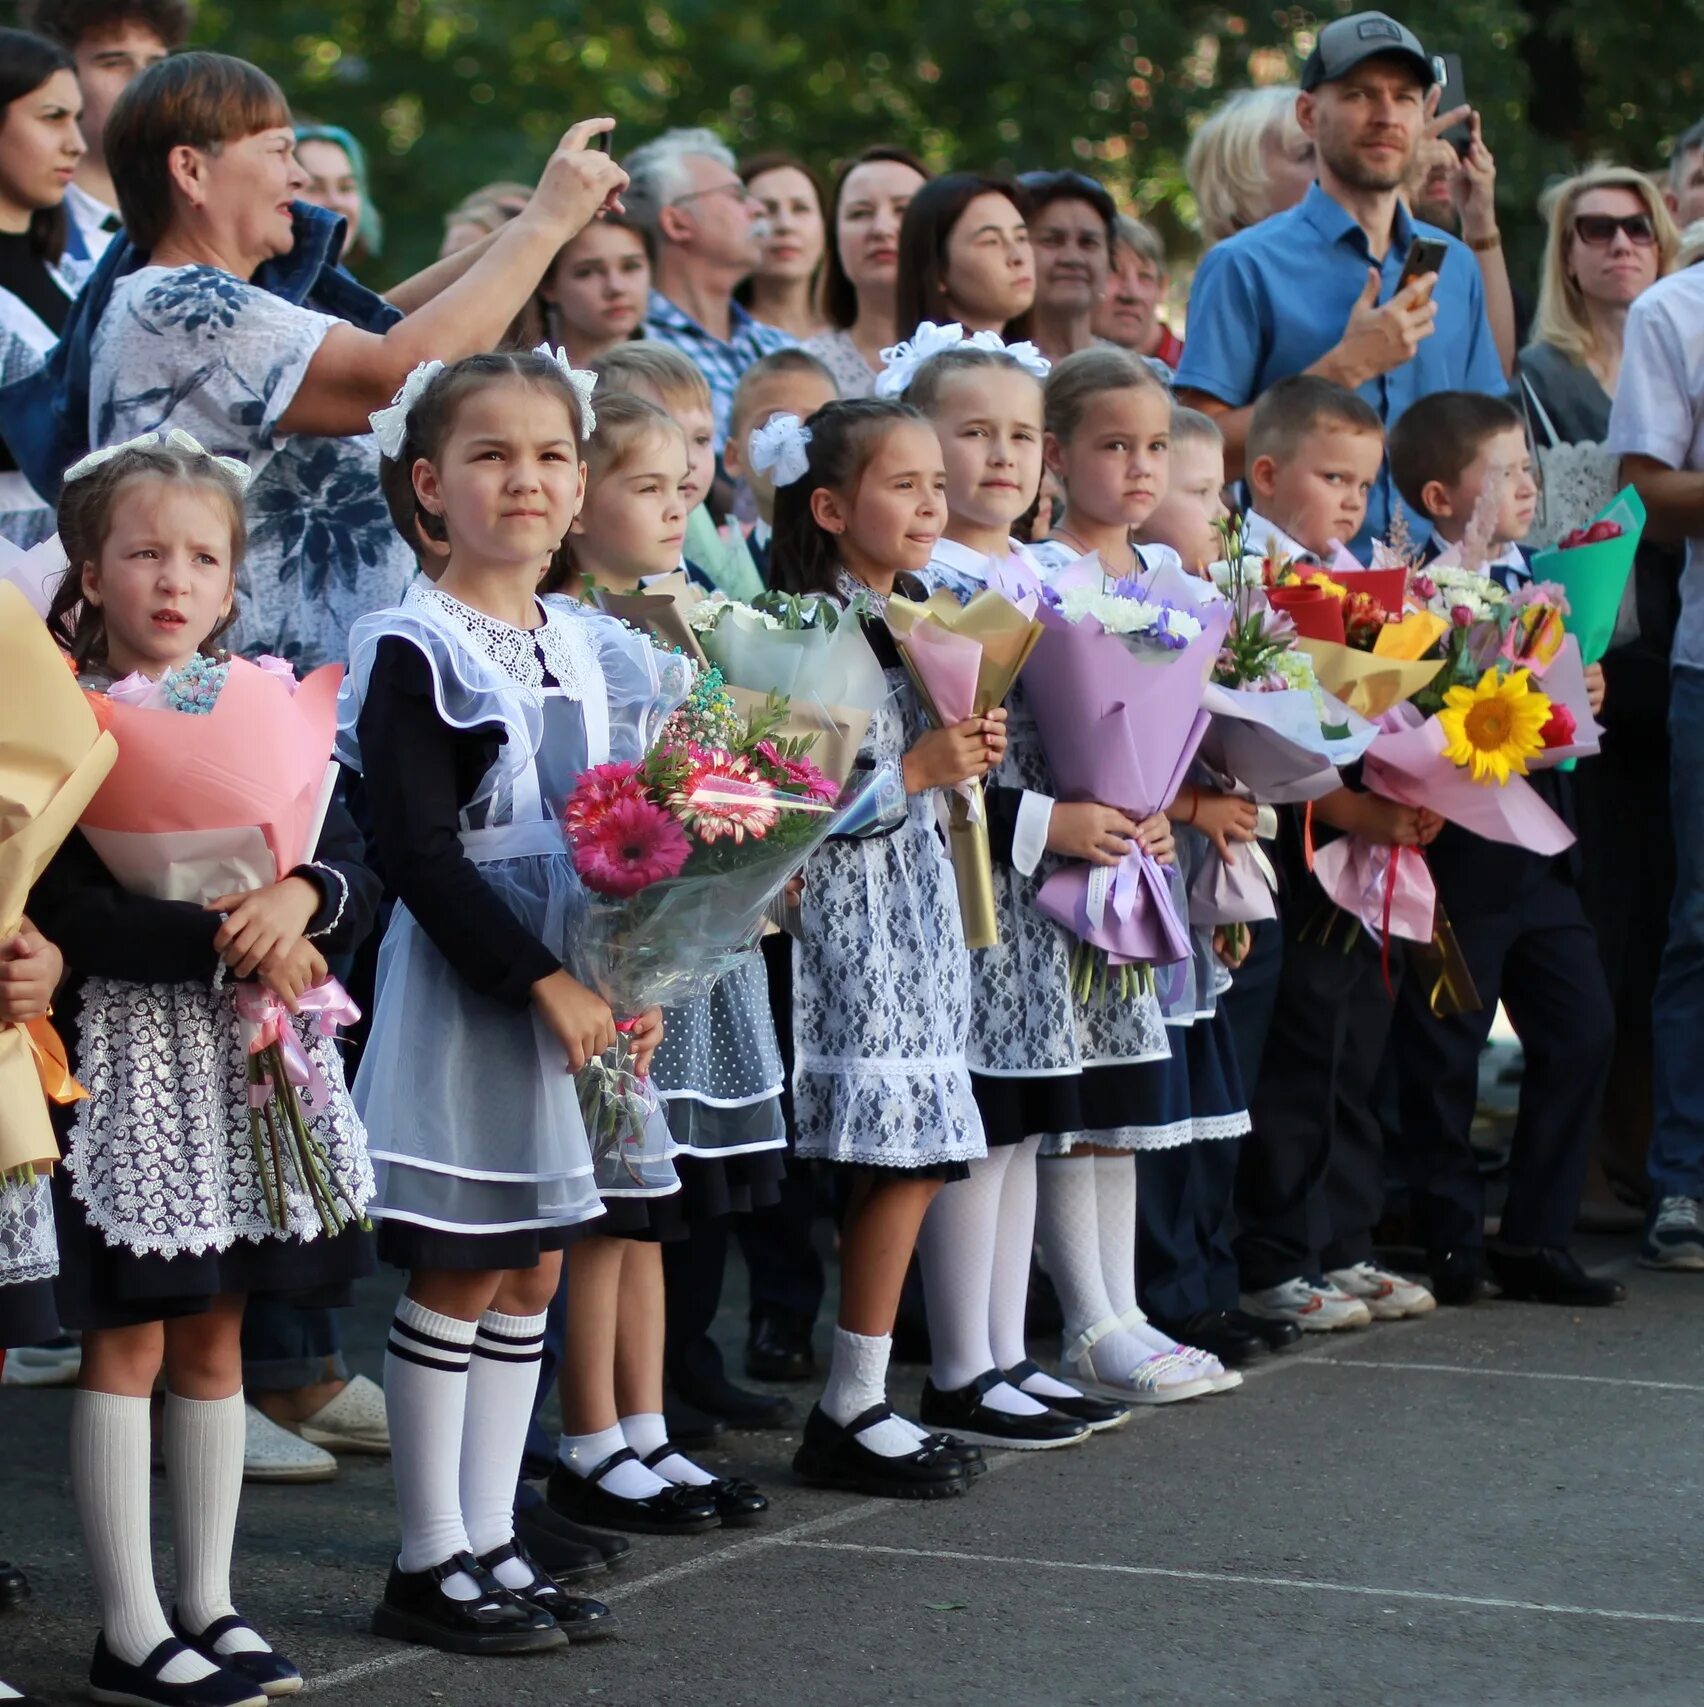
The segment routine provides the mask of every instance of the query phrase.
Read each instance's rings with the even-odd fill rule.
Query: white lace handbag
[[[1572,444],[1562,441],[1531,384],[1523,374],[1520,383],[1541,484],[1541,502],[1525,544],[1535,552],[1558,544],[1568,533],[1585,527],[1613,501],[1622,488],[1618,455],[1601,442],[1588,441]],[[1639,637],[1635,572],[1629,576],[1617,616],[1611,647],[1626,645]]]

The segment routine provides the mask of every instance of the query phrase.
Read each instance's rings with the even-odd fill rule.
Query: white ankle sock
[[[833,1335],[829,1372],[819,1406],[831,1420],[844,1426],[869,1408],[886,1402],[886,1377],[892,1342],[891,1335],[874,1336],[858,1335],[836,1325]],[[914,1452],[925,1432],[895,1415],[858,1432],[858,1442],[881,1456],[904,1457]]]
[[[629,1445],[620,1424],[593,1434],[576,1436],[564,1434],[559,1437],[558,1454],[560,1461],[573,1473],[584,1478],[612,1454]],[[598,1481],[598,1486],[614,1497],[633,1500],[646,1499],[664,1491],[671,1485],[669,1481],[635,1459],[615,1466]]]
[[[163,1442],[176,1555],[178,1616],[196,1634],[235,1611],[230,1589],[230,1568],[243,1476],[246,1431],[243,1393],[239,1391],[223,1400],[192,1401],[168,1392],[165,1400]],[[214,1649],[223,1654],[270,1651],[269,1644],[251,1629],[238,1629],[219,1638]]]
[[[936,1196],[925,1217],[917,1242],[932,1353],[931,1381],[938,1390],[959,1390],[996,1366],[989,1336],[990,1306],[1001,1190],[1011,1150],[998,1146],[984,1158],[971,1162],[969,1178],[948,1184]]]
[[[1137,1179],[1134,1157],[1099,1157],[1094,1158],[1101,1256],[1105,1283],[1113,1315],[1121,1320],[1123,1334],[1149,1356],[1176,1351],[1177,1343],[1149,1324],[1137,1304],[1135,1285]]]
[[[71,1410],[70,1447],[73,1487],[100,1605],[103,1634],[112,1653],[127,1664],[138,1665],[162,1642],[173,1637],[155,1587],[150,1536],[151,1452],[150,1400],[79,1389]],[[159,1675],[168,1683],[191,1683],[211,1675],[216,1667],[191,1650],[171,1660]]]
[[[471,1351],[478,1323],[430,1311],[405,1295],[398,1302],[387,1346],[384,1383],[392,1446],[392,1467],[402,1539],[398,1559],[403,1571],[425,1570],[469,1549],[460,1503],[460,1474]],[[464,1572],[455,1573],[443,1582],[443,1592],[455,1599],[477,1599],[479,1586]]]
[[[466,1391],[459,1475],[460,1510],[469,1545],[476,1556],[483,1556],[512,1540],[515,1493],[530,1419],[535,1404],[547,1314],[519,1317],[487,1310],[476,1323]],[[523,1565],[510,1572],[523,1580],[505,1586],[523,1586],[532,1579]]]
[[[668,1443],[667,1425],[662,1413],[637,1413],[620,1419],[620,1428],[627,1445],[643,1459]],[[649,1467],[671,1483],[698,1486],[708,1485],[716,1479],[680,1452],[672,1451]]]

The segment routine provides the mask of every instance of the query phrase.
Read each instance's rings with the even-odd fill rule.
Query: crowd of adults
[[[1704,122],[1680,136],[1668,161],[1594,164],[1548,190],[1541,210],[1498,203],[1493,144],[1473,112],[1439,112],[1430,58],[1403,24],[1371,12],[1322,29],[1299,84],[1232,93],[1197,128],[1185,162],[1200,243],[1185,301],[1161,235],[1083,171],[1050,163],[1008,178],[963,161],[941,174],[900,144],[873,146],[819,169],[782,152],[740,157],[711,129],[675,129],[609,156],[590,146],[597,125],[571,128],[534,183],[488,183],[446,211],[440,260],[379,292],[384,233],[358,132],[293,114],[265,70],[188,48],[189,0],[37,0],[0,44],[0,534],[26,548],[49,533],[60,470],[93,445],[176,426],[255,469],[241,604],[242,645],[308,666],[342,658],[353,620],[398,599],[414,562],[387,522],[368,421],[418,361],[550,338],[584,366],[632,338],[662,341],[689,356],[710,385],[713,448],[723,448],[739,376],[760,357],[797,343],[821,359],[844,397],[870,393],[886,349],[927,319],[1031,338],[1054,360],[1105,340],[1162,365],[1180,400],[1217,418],[1235,479],[1253,405],[1280,379],[1313,372],[1357,390],[1389,427],[1416,398],[1444,389],[1507,393],[1524,408],[1544,486],[1534,545],[1556,541],[1630,479],[1649,510],[1649,532],[1611,656],[1605,759],[1583,783],[1584,878],[1623,1026],[1590,1213],[1644,1218],[1650,1261],[1704,1270],[1704,1079],[1689,1071],[1691,1024],[1704,1022],[1704,269]],[[286,1422],[321,1413],[346,1382],[332,1327],[261,1307],[250,1312],[250,1390]],[[1545,250],[1536,280],[1510,270],[1500,222],[1542,220]],[[1387,531],[1403,504],[1387,472],[1373,492],[1361,544]],[[1444,243],[1435,274],[1403,276],[1418,236]],[[175,292],[151,291],[165,269],[188,268]],[[592,217],[617,187],[625,212]]]

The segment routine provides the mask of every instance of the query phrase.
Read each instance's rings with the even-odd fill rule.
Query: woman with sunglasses
[[[1643,1194],[1652,1079],[1652,1005],[1673,877],[1669,824],[1668,673],[1680,559],[1675,548],[1648,539],[1640,546],[1626,610],[1639,624],[1618,623],[1618,640],[1603,659],[1607,691],[1602,761],[1582,766],[1573,778],[1581,896],[1602,952],[1618,1021],[1611,1082],[1619,1088],[1605,1114],[1583,1202],[1581,1226],[1594,1230],[1624,1230],[1625,1213],[1611,1188],[1618,1183]],[[1590,521],[1622,484],[1618,458],[1604,443],[1621,370],[1624,329],[1632,302],[1674,266],[1679,238],[1658,190],[1637,170],[1608,166],[1590,169],[1556,186],[1544,204],[1548,233],[1532,340],[1519,356],[1517,398],[1526,408],[1542,482],[1540,509],[1528,545],[1548,545]]]

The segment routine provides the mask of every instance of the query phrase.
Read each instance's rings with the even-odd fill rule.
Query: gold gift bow
[[[1040,623],[1026,616],[1002,594],[984,588],[963,605],[948,591],[937,591],[923,604],[894,594],[888,601],[886,622],[900,643],[922,622],[936,621],[949,631],[978,640],[982,649],[972,715],[983,715],[1003,702],[1044,631]],[[995,946],[1000,941],[992,878],[992,859],[980,782],[972,783],[969,798],[955,791],[948,796],[948,832],[966,946],[973,949]],[[913,664],[908,647],[899,644],[900,656],[934,726],[946,726]]]
[[[8,940],[20,927],[26,897],[110,771],[118,753],[113,736],[100,730],[83,693],[39,616],[15,587],[0,584],[0,940]],[[0,1024],[0,1179],[36,1166],[51,1167],[60,1157],[44,1097],[42,1049],[51,1061],[65,1056],[49,1022]]]

